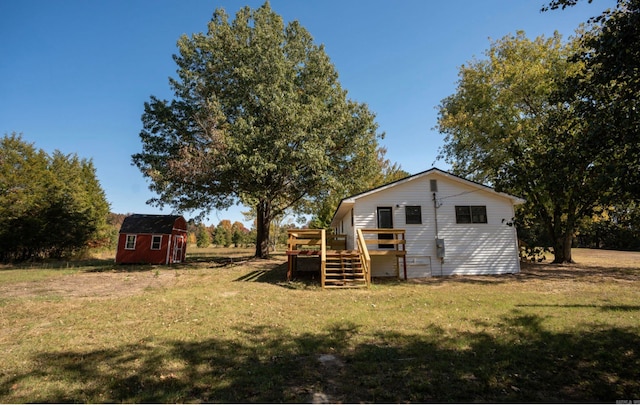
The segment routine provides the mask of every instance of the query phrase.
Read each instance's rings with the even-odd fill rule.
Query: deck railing
[[[370,286],[371,280],[371,260],[369,252],[361,229],[356,229],[357,237],[357,243],[361,258],[361,261],[366,280],[367,286]]]
[[[321,232],[321,248],[320,265],[321,281],[321,285],[324,289],[326,281],[326,233],[324,229],[322,229]]]
[[[403,271],[405,280],[407,278],[406,257],[406,242],[404,229],[390,228],[366,228],[361,230],[363,235],[364,243],[367,247],[369,255],[374,256],[384,255],[387,256],[395,256],[396,260],[396,276],[400,279],[400,260],[402,257]],[[381,238],[382,234],[386,237]],[[368,247],[374,245],[374,248]],[[366,236],[372,235],[371,238]]]
[[[346,235],[328,235],[324,229],[297,229],[288,231],[288,266],[287,279],[291,280],[296,265],[298,256],[314,256],[320,258],[321,283],[324,289],[326,282],[327,260],[327,248],[333,256],[338,252],[346,250]],[[387,255],[396,257],[396,276],[400,278],[400,258],[403,258],[404,276],[406,280],[406,272],[405,229],[363,229],[357,228],[356,233],[356,241],[361,263],[363,269],[366,285],[370,286],[372,275],[371,256]]]

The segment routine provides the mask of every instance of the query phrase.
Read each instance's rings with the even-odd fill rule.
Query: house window
[[[136,235],[127,235],[126,238],[125,249],[129,250],[133,250],[135,249],[136,241]]]
[[[460,224],[475,223],[487,223],[486,206],[455,206],[456,214],[456,223]]]
[[[421,206],[406,206],[405,209],[406,224],[422,224],[421,213]]]
[[[160,250],[162,238],[162,235],[153,235],[152,237],[151,246],[151,250]]]

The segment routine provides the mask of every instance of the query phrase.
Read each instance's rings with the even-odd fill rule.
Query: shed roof
[[[137,233],[160,234],[171,234],[177,219],[182,217],[179,215],[158,215],[136,214],[132,214],[124,219],[123,223],[120,230],[120,233]]]

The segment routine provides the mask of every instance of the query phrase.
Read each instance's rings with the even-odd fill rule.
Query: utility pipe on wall
[[[437,213],[438,205],[436,196],[436,192],[433,192],[434,217],[435,227],[435,238],[436,244],[437,244],[439,239],[438,222]],[[444,259],[442,256],[439,261],[440,261],[440,276],[444,275],[443,274],[443,267]],[[437,245],[436,248],[437,249],[438,249]]]
[[[438,209],[437,203],[436,194],[434,191],[433,196],[434,213],[435,223],[435,238],[438,239],[438,230],[437,211],[437,207]]]

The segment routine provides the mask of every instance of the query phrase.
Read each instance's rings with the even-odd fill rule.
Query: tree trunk
[[[271,219],[271,204],[267,201],[259,201],[256,207],[257,217],[257,227],[256,244],[255,257],[265,259],[269,257],[269,239]]]
[[[572,252],[573,230],[567,229],[563,235],[555,239],[554,240],[553,253],[554,251],[554,259],[553,263],[574,263],[572,259]]]

